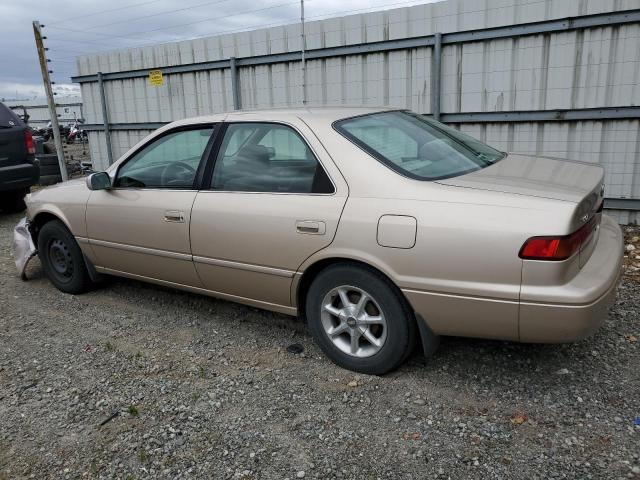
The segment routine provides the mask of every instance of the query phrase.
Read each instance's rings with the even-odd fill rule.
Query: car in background
[[[25,208],[24,199],[31,186],[37,183],[39,179],[39,167],[35,157],[36,150],[31,130],[17,114],[0,102],[0,210],[7,212],[21,211]]]
[[[60,291],[76,294],[85,290],[103,274],[122,276],[201,293],[305,318],[318,345],[338,365],[363,373],[382,374],[399,366],[419,341],[427,354],[435,350],[440,335],[478,337],[527,342],[570,342],[591,334],[605,319],[620,276],[623,244],[620,226],[603,213],[604,171],[599,165],[501,152],[433,119],[408,111],[366,108],[305,108],[222,114],[176,121],[147,136],[105,171],[50,187],[27,196],[28,215],[15,230],[17,268],[37,250],[45,273]]]

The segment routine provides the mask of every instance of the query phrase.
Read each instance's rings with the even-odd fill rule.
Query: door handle
[[[184,213],[185,212],[174,210],[167,210],[164,214],[164,220],[167,222],[183,223],[185,222]]]
[[[324,235],[326,231],[326,227],[325,222],[321,221],[310,221],[296,221],[296,230],[298,233],[305,234]]]

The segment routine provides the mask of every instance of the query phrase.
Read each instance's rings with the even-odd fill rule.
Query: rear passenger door
[[[293,275],[306,258],[332,242],[347,195],[347,185],[325,150],[306,125],[258,122],[227,123],[219,143],[209,187],[198,192],[192,211],[191,232],[191,246],[196,269],[206,289],[259,302],[287,306],[291,305],[290,291]]]

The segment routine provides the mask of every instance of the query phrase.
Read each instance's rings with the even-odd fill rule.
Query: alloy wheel
[[[360,358],[369,357],[379,352],[385,343],[387,335],[387,324],[384,313],[375,299],[367,292],[359,288],[345,285],[331,289],[324,297],[321,308],[321,320],[326,334],[333,344],[340,350],[349,355]]]

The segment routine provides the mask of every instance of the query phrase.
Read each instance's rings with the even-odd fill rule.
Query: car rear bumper
[[[550,298],[562,297],[562,302],[527,301],[527,286],[522,286],[519,314],[519,337],[521,342],[558,343],[577,341],[595,332],[606,318],[609,305],[614,301],[616,289],[620,278],[623,254],[623,234],[617,223],[608,216],[603,215],[597,244],[590,258],[571,281],[564,285],[548,286]],[[536,297],[540,296],[540,288],[536,288]]]
[[[23,163],[16,165],[8,166],[0,168],[0,192],[19,190],[27,188],[37,183],[39,179],[39,165],[36,163]]]

